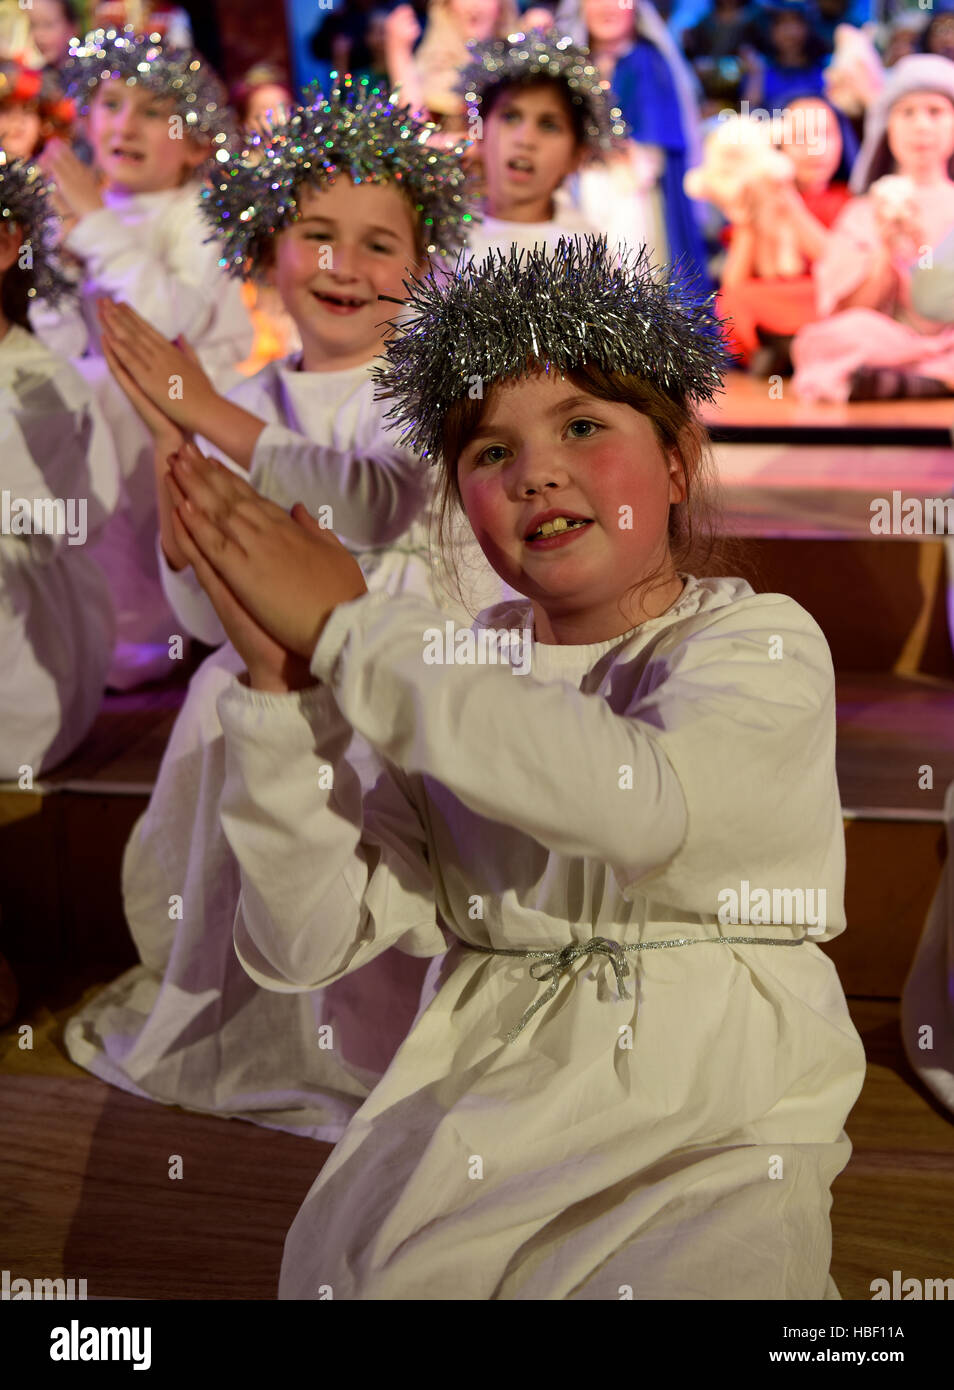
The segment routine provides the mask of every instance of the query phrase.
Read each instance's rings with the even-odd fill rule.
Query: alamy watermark
[[[869,507],[871,513],[869,528],[874,535],[954,535],[954,497],[921,499],[917,497],[907,497],[902,502],[902,491],[895,489],[889,498],[879,497],[872,500]]]
[[[442,628],[426,628],[422,634],[424,663],[430,665],[511,665],[513,675],[527,675],[530,670],[532,647],[532,629],[458,628],[451,620],[447,620]]]
[[[807,935],[819,935],[826,929],[827,889],[752,888],[748,880],[742,880],[738,889],[724,888],[718,892],[719,909],[717,914],[720,925],[807,925]]]
[[[829,127],[827,111],[820,107],[774,108],[770,111],[759,107],[752,108],[747,100],[742,100],[738,113],[734,108],[724,108],[717,113],[719,123],[731,122],[724,136],[730,143],[745,144],[764,143],[764,132],[758,128],[768,124],[773,141],[786,145],[798,145],[817,152],[825,149]]]
[[[13,496],[7,488],[0,492],[0,534],[18,536],[38,534],[66,536],[68,545],[82,545],[87,539],[87,499],[37,498],[32,499]]]
[[[3,1269],[0,1273],[0,1301],[83,1300],[87,1300],[87,1280],[83,1278],[38,1278],[14,1277],[8,1269]]]

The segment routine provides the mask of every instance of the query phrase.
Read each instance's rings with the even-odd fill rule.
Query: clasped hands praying
[[[163,546],[174,568],[191,565],[248,671],[248,682],[253,688],[279,693],[315,684],[308,663],[333,608],[368,592],[359,564],[331,531],[321,527],[300,502],[287,512],[265,498],[236,473],[200,452],[188,435],[204,427],[203,405],[212,413],[228,408],[225,423],[244,434],[238,462],[249,468],[249,431],[255,440],[264,423],[218,396],[189,347],[168,342],[127,306],[100,301],[104,353],[115,378],[152,433],[157,445],[157,470]],[[182,379],[182,391],[170,397],[168,381],[175,374]]]

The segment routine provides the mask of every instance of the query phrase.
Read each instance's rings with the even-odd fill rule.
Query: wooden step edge
[[[929,809],[871,807],[848,807],[842,806],[843,820],[847,822],[866,821],[917,823],[945,824],[943,808]]]

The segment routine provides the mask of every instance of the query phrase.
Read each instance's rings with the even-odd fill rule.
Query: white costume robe
[[[72,1059],[114,1085],[163,1102],[237,1117],[334,1142],[384,1069],[415,1016],[426,966],[395,950],[352,978],[311,995],[279,996],[257,987],[240,968],[231,937],[239,893],[238,869],[222,832],[219,816],[225,749],[215,700],[245,666],[228,643],[198,669],[172,733],[149,806],[132,832],[122,864],[125,913],[142,962],[107,987],[68,1022],[64,1038]],[[255,450],[250,477],[256,488],[285,508],[301,500],[317,516],[321,504],[332,505],[333,528],[358,556],[371,586],[391,593],[409,592],[440,599],[428,571],[426,522],[418,518],[429,494],[429,471],[416,457],[397,447],[375,402],[367,364],[340,372],[304,373],[291,360],[272,364],[230,393],[230,398],[268,422]],[[183,629],[214,645],[226,634],[191,569],[176,573],[161,559],[164,584]],[[505,591],[481,557],[483,571],[465,569],[477,582],[469,601],[481,607]],[[368,776],[377,764],[369,749],[352,751]],[[466,610],[447,601],[448,613],[469,624]],[[375,537],[392,543],[368,550]]]
[[[902,1036],[908,1061],[921,1080],[947,1109],[954,1112],[954,782],[947,787],[944,806],[947,844],[947,855],[923,931],[902,992],[901,1009]]]
[[[295,1219],[285,1244],[279,1296],[312,1299],[327,1285],[336,1299],[837,1299],[830,1273],[830,1185],[851,1155],[843,1124],[862,1086],[866,1059],[833,964],[817,944],[843,931],[844,839],[835,769],[834,679],[828,647],[814,619],[785,595],[755,595],[742,579],[691,579],[668,612],[619,638],[586,646],[533,645],[530,676],[499,667],[422,662],[424,634],[441,616],[419,600],[369,594],[333,612],[311,661],[321,685],[285,696],[252,691],[233,680],[218,702],[227,745],[223,824],[242,869],[235,946],[249,975],[272,990],[310,990],[348,976],[397,942],[424,955],[444,950],[442,923],[458,938],[441,964],[437,991],[329,1159]],[[629,953],[628,1000],[619,997],[606,955],[580,958],[511,1044],[506,1036],[547,987],[529,976],[530,962],[468,948],[560,950],[598,935],[625,945],[690,937],[695,944]],[[723,893],[762,889],[826,891],[823,928],[719,922]],[[369,794],[349,774],[344,752],[353,727],[387,760],[387,771]],[[521,628],[532,620],[526,601],[481,616],[496,628]],[[319,789],[319,762],[334,764],[334,793]],[[743,935],[755,946],[700,940]]]
[[[117,612],[119,642],[110,682],[122,688],[167,674],[171,614],[160,587],[153,544],[157,525],[151,437],[111,375],[101,351],[96,301],[105,295],[129,304],[166,337],[186,336],[218,390],[226,390],[239,378],[235,368],[251,349],[253,331],[237,282],[226,277],[217,264],[221,253],[199,209],[200,184],[194,180],[175,190],[137,195],[105,194],[106,206],[79,219],[63,244],[82,261],[81,295],[75,306],[64,308],[38,307],[30,312],[34,331],[53,349],[72,359],[92,388],[113,433],[124,482],[122,505],[105,532],[97,553],[109,581]]]
[[[535,245],[555,247],[561,237],[596,235],[600,229],[586,219],[572,204],[569,194],[560,194],[555,200],[555,216],[547,221],[532,223],[515,222],[484,215],[479,223],[475,222],[468,230],[468,250],[474,263],[482,263],[489,250],[500,251],[506,255],[512,245],[521,250],[531,250]]]
[[[106,519],[115,509],[121,485],[111,436],[84,382],[69,363],[53,354],[27,330],[14,324],[0,341],[0,483],[4,515],[0,536],[0,780],[17,779],[21,768],[29,765],[35,776],[67,757],[83,739],[98,713],[115,634],[115,620],[106,581],[89,551]],[[44,499],[64,502],[63,520],[77,541],[63,533],[17,534],[27,513],[17,503]],[[45,525],[41,514],[28,525]]]

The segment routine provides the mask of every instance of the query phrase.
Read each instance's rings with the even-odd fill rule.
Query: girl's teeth
[[[541,524],[535,535],[546,536],[560,533],[569,529],[574,529],[586,524],[583,520],[562,518],[558,517]]]

